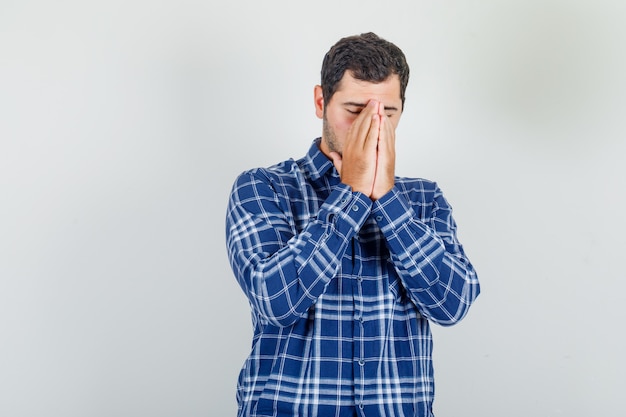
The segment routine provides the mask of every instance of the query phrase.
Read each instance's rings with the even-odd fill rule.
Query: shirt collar
[[[339,178],[339,176],[332,162],[320,149],[319,145],[321,141],[320,136],[319,138],[314,139],[304,159],[306,168],[309,171],[311,179],[315,181],[330,173],[331,176]]]

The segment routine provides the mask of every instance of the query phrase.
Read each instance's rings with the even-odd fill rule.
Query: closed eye
[[[356,110],[354,110],[346,109],[347,112],[353,115],[357,115],[361,113],[362,109]],[[390,118],[394,116],[395,114],[396,113],[391,113],[386,115],[388,116],[386,117]]]

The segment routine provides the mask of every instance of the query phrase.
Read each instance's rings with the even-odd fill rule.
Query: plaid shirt
[[[231,267],[251,306],[253,330],[252,348],[238,379],[238,417],[276,417],[431,416],[434,391],[430,321],[443,325],[455,324],[464,317],[480,290],[476,274],[456,236],[456,227],[450,207],[435,183],[420,179],[396,178],[394,189],[376,202],[342,184],[331,161],[320,151],[317,138],[304,158],[244,172],[235,180],[229,200],[226,222],[226,242]]]

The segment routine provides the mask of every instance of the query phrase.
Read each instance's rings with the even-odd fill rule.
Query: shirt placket
[[[355,403],[360,415],[362,414],[364,406],[365,386],[366,377],[365,370],[366,361],[365,352],[364,316],[363,311],[363,282],[361,258],[361,251],[359,238],[357,234],[352,240],[353,256],[353,273],[352,273],[354,309],[353,315],[354,323],[354,350],[353,361],[355,380]]]

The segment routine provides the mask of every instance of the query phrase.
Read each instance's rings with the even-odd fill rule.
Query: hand
[[[351,125],[344,142],[342,156],[335,152],[331,152],[332,161],[339,173],[343,183],[349,185],[354,192],[361,192],[370,197],[374,187],[377,165],[377,149],[379,140],[381,120],[380,111],[382,104],[374,100],[370,100]]]
[[[378,139],[377,154],[376,173],[374,181],[373,188],[370,198],[373,200],[379,199],[392,189],[395,183],[395,130],[391,122],[384,111],[384,105],[381,103],[379,107],[380,125],[380,133]]]

